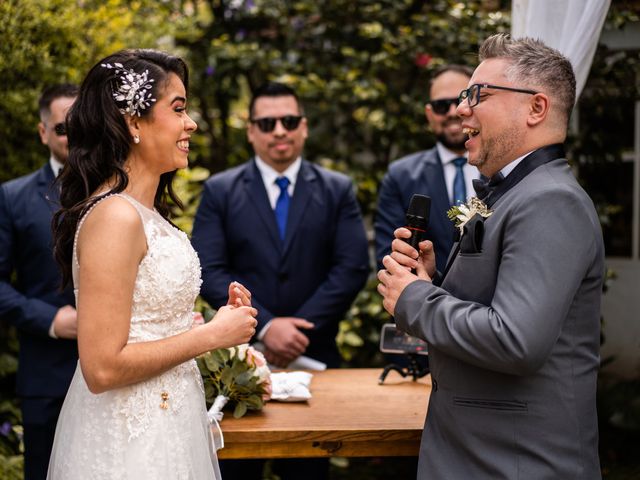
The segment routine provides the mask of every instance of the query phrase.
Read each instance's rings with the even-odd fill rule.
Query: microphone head
[[[413,223],[420,223],[424,227],[428,226],[431,200],[429,196],[418,194],[414,194],[411,199],[406,215],[408,222]]]

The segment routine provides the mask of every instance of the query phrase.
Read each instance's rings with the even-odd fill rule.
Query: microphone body
[[[411,198],[409,207],[406,213],[406,228],[411,231],[411,238],[403,239],[418,251],[418,244],[424,239],[429,220],[430,207],[431,199],[427,195],[415,194]]]

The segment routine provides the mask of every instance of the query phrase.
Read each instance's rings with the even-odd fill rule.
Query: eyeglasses
[[[458,103],[461,104],[466,99],[470,108],[475,107],[480,102],[481,90],[483,88],[497,89],[528,94],[534,95],[540,93],[532,90],[507,87],[488,84],[474,84],[467,89],[460,92],[458,99]]]
[[[432,109],[436,114],[443,115],[447,114],[449,112],[451,105],[458,106],[458,98],[443,98],[445,99],[433,100],[428,102]]]
[[[260,130],[264,133],[268,133],[274,131],[276,124],[279,120],[282,125],[287,131],[292,131],[298,128],[303,116],[286,115],[281,117],[265,117],[257,119],[250,119],[251,123],[256,124]]]
[[[67,134],[66,129],[66,125],[63,123],[58,123],[54,125],[53,129],[57,136],[64,136]]]

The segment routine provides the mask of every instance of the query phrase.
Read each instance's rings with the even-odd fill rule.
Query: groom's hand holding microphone
[[[392,243],[392,253],[383,258],[383,264],[385,268],[379,271],[377,276],[379,281],[378,291],[383,297],[383,306],[390,314],[394,316],[396,302],[404,289],[407,285],[419,279],[430,281],[435,273],[435,254],[432,242],[428,240],[422,240],[428,224],[430,205],[430,198],[426,196],[417,194],[412,197],[410,205],[406,215],[408,226],[399,228],[394,232],[395,238]]]

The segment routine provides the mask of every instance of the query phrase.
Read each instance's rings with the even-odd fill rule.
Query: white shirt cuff
[[[265,325],[260,331],[257,335],[257,340],[262,341],[268,329],[270,328],[272,322],[270,319],[270,321],[265,324]]]
[[[50,337],[56,339],[58,338],[56,334],[55,335],[54,326],[55,321],[52,321],[48,332]]]

